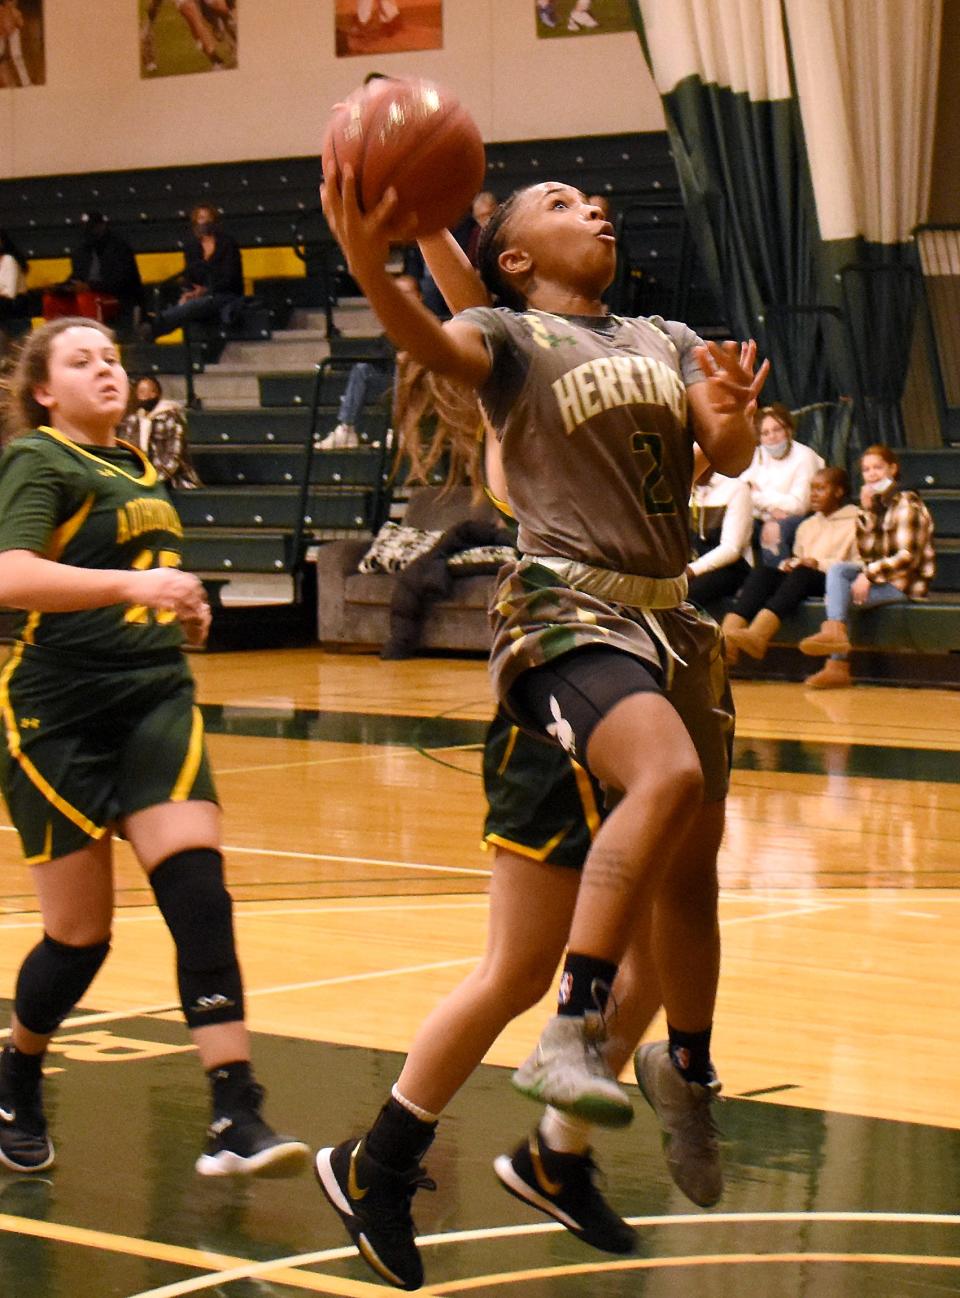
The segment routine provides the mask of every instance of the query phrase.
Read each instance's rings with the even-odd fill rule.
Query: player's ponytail
[[[43,325],[29,334],[20,346],[14,365],[0,380],[0,436],[4,445],[14,438],[48,422],[50,412],[34,398],[34,389],[49,379],[49,358],[54,338],[71,327],[96,328],[112,342],[116,338],[111,330],[96,320],[84,317],[62,317]]]

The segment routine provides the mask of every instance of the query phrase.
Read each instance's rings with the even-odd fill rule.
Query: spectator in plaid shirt
[[[799,642],[800,651],[812,656],[828,656],[823,669],[804,681],[808,687],[817,689],[842,688],[852,684],[847,655],[851,647],[846,624],[851,603],[861,607],[923,599],[935,572],[932,518],[917,493],[898,487],[899,457],[885,445],[868,446],[861,458],[862,486],[857,524],[858,561],[833,563],[826,576],[826,618],[819,632]]]

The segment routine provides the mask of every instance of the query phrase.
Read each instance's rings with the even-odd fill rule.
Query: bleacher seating
[[[850,635],[856,653],[870,664],[866,671],[871,677],[892,679],[913,676],[929,683],[960,684],[960,448],[928,451],[900,450],[902,482],[922,495],[934,519],[937,571],[928,599],[919,602],[878,607],[862,613],[851,609]],[[809,599],[783,623],[775,639],[776,646],[791,647],[817,630],[826,615],[822,599]],[[795,674],[809,673],[809,658],[785,666]],[[737,672],[755,675],[759,669],[742,658]]]

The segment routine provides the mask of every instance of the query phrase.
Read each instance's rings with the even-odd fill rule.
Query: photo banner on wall
[[[335,44],[337,57],[367,56],[376,54],[417,51],[443,48],[442,13],[444,0],[335,0]]]
[[[534,0],[537,35],[541,38],[607,34],[635,30],[630,13],[628,0]]]
[[[240,0],[135,0],[139,7],[140,37],[140,78],[163,77],[237,68],[238,63],[238,13]]]
[[[14,88],[45,84],[45,61],[43,15],[43,0],[0,0],[0,88]]]

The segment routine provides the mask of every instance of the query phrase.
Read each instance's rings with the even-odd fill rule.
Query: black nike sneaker
[[[239,1102],[230,1112],[216,1115],[207,1132],[207,1145],[195,1164],[197,1173],[205,1176],[254,1175],[266,1177],[281,1177],[297,1174],[305,1166],[310,1152],[307,1144],[277,1134],[260,1115],[265,1090],[252,1081],[244,1090]]]
[[[0,1055],[0,1164],[15,1172],[30,1173],[43,1171],[53,1164],[55,1156],[54,1149],[48,1135],[42,1100],[42,1075],[38,1072],[36,1077],[13,1079],[11,1065],[13,1046],[6,1046]]]
[[[322,1191],[343,1222],[361,1256],[378,1276],[399,1289],[414,1290],[422,1285],[424,1277],[422,1262],[415,1243],[416,1230],[411,1214],[412,1197],[418,1189],[436,1190],[436,1184],[420,1165],[403,1172],[397,1172],[370,1157],[365,1151],[363,1138],[356,1138],[319,1151],[316,1157],[316,1174]]]
[[[561,1153],[551,1150],[536,1129],[510,1156],[502,1155],[495,1160],[494,1169],[501,1182],[511,1194],[558,1221],[578,1238],[598,1249],[617,1254],[631,1254],[636,1248],[636,1231],[613,1211],[596,1186],[597,1168],[590,1154]]]

